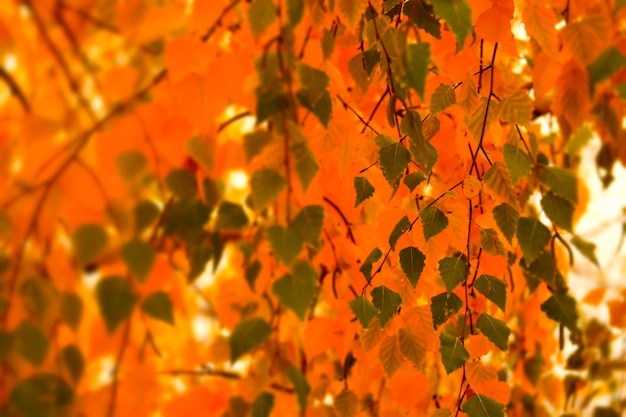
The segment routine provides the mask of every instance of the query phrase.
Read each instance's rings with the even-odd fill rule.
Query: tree
[[[576,222],[585,211],[588,192],[576,172],[582,150],[596,133],[603,143],[596,163],[605,186],[611,183],[614,163],[624,161],[626,79],[623,1],[335,0],[198,0],[192,1],[14,0],[0,6],[0,112],[0,184],[0,416],[224,415],[229,416],[329,415],[498,416],[548,415],[586,408],[603,417],[623,414],[624,398],[613,398],[608,406],[597,407],[592,399],[615,384],[620,365],[610,357],[612,336],[624,328],[625,300],[610,301],[610,322],[581,317],[582,304],[599,305],[606,293],[598,286],[581,301],[568,289],[568,266],[581,255],[595,263],[594,244],[576,233]]]

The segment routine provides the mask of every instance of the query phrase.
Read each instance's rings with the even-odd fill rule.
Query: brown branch
[[[64,35],[70,44],[74,53],[78,58],[86,72],[92,75],[92,80],[99,91],[103,90],[102,89],[97,79],[93,75],[93,67],[86,56],[81,49],[78,40],[67,23],[63,15],[62,10],[57,2],[54,12],[55,19],[61,28]]]
[[[115,27],[104,21],[94,17],[86,12],[84,10],[68,4],[63,1],[57,1],[57,7],[65,9],[71,11],[76,14],[83,19],[91,23],[95,26],[101,29],[117,34],[119,34],[119,30]]]
[[[5,81],[9,88],[11,92],[19,101],[25,113],[30,113],[31,109],[30,103],[17,83],[9,73],[2,67],[0,67],[0,77]]]
[[[248,111],[244,111],[234,116],[222,123],[218,126],[217,131],[218,133],[222,131],[228,127],[231,124],[243,118],[251,116],[251,113]]]
[[[125,326],[121,344],[116,359],[112,373],[113,382],[111,388],[111,396],[108,407],[107,413],[107,417],[113,417],[115,413],[115,404],[117,399],[117,395],[119,387],[119,381],[118,376],[121,365],[125,351],[128,345],[131,325],[131,319],[129,318],[126,323]]]
[[[377,111],[384,99],[390,92],[389,86],[386,87],[385,91],[377,102],[369,116],[367,120],[367,122],[363,127],[361,131],[361,134],[363,134]]]
[[[244,376],[238,373],[227,371],[214,369],[207,366],[203,366],[199,369],[177,369],[157,372],[158,375],[177,376],[196,376],[217,377],[232,380],[239,380]],[[276,383],[271,383],[270,388],[274,390],[291,394],[294,393],[293,388],[286,387]]]
[[[80,167],[84,169],[88,176],[91,177],[94,183],[104,199],[105,203],[106,210],[115,226],[120,230],[122,229],[121,223],[109,201],[110,201],[108,194],[102,183],[100,179],[91,167],[84,162],[80,157],[76,157],[76,162]]]
[[[373,131],[376,135],[379,135],[379,132],[370,125],[369,122],[365,121],[361,115],[354,109],[341,98],[341,96],[337,95],[337,97],[341,102],[343,105],[345,109],[349,109],[352,113],[356,115],[359,120],[368,128]]]
[[[323,199],[326,203],[330,205],[339,214],[343,221],[347,229],[347,235],[351,242],[355,244],[356,246],[356,243],[351,227],[352,224],[348,220],[342,211],[336,203],[335,203],[327,197],[324,196]]]
[[[44,42],[57,62],[70,88],[78,100],[81,106],[95,122],[97,118],[95,113],[80,90],[80,87],[71,72],[68,64],[59,50],[52,40],[44,22],[37,9],[32,3],[32,0],[21,0],[31,11],[33,20],[38,29]]]
[[[491,101],[494,91],[494,67],[496,55],[498,47],[498,43],[495,43],[493,51],[491,63],[489,66],[491,68],[490,79],[490,88],[489,93],[487,97],[487,102],[480,136],[479,141],[477,148],[472,156],[472,163],[469,172],[470,175],[476,167],[476,173],[480,180],[480,178],[476,164],[476,160],[479,152],[482,152],[486,159],[491,164],[488,156],[483,146],[483,142],[486,131],[487,124],[490,105]]]

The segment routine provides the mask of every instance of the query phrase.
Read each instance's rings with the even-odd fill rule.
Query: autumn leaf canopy
[[[579,172],[583,160],[591,160],[604,188],[610,186],[626,158],[626,1],[614,0],[4,0],[0,10],[0,417],[218,416],[379,416],[488,417],[570,415],[618,416],[626,410],[624,398],[614,395],[624,370],[613,349],[626,327],[626,286],[607,289],[598,278],[584,293],[571,287],[571,266],[584,261],[600,276],[595,242],[576,227],[589,204],[588,179]]]

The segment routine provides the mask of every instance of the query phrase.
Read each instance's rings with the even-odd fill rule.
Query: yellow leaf
[[[583,64],[588,64],[594,60],[600,52],[602,52],[610,42],[610,28],[612,23],[610,18],[606,13],[598,12],[582,19],[572,22],[563,28],[561,33],[563,38],[563,42],[573,55]]]
[[[548,8],[545,2],[539,1],[532,1],[526,5],[522,12],[522,20],[528,35],[536,41],[546,53],[551,55],[557,53],[558,43],[558,35],[555,26],[557,23],[557,17],[552,9]]]
[[[391,378],[393,375],[402,365],[404,358],[400,350],[397,334],[388,336],[381,342],[379,350],[379,357],[382,366],[388,378]]]
[[[461,86],[457,90],[456,97],[457,95],[457,102],[465,111],[469,113],[473,111],[477,106],[479,97],[478,96],[475,82],[474,81],[474,76],[469,72],[468,72]]]
[[[338,8],[340,13],[340,17],[346,22],[347,22],[349,27],[354,28],[361,16],[367,4],[367,0],[338,0]]]
[[[587,117],[591,108],[591,104],[589,94],[589,77],[587,71],[583,68],[573,59],[563,65],[561,73],[556,82],[556,93],[552,105],[552,110],[558,115],[564,116],[571,126],[572,130],[576,130]]]
[[[476,177],[472,175],[469,175],[464,178],[462,189],[465,197],[469,199],[476,197],[480,191],[482,187],[480,180]]]
[[[496,199],[507,203],[517,208],[517,196],[513,188],[508,171],[503,163],[499,162],[495,162],[492,166],[486,173],[483,178],[483,182],[490,193]]]

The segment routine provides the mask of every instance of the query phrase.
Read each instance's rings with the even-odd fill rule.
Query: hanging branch
[[[0,67],[0,78],[2,78],[8,86],[10,90],[12,95],[16,97],[20,103],[25,113],[31,113],[31,108],[30,103],[17,83],[9,73],[2,67]]]

